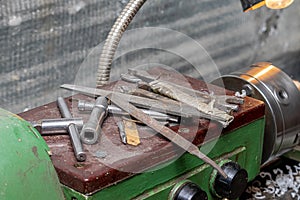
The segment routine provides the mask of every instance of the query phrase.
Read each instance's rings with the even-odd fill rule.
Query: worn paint
[[[32,149],[33,154],[38,158],[38,154],[37,147],[35,146],[33,146]]]

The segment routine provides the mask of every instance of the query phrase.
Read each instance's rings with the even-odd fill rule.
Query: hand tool
[[[70,135],[71,141],[76,159],[79,161],[85,161],[86,159],[86,155],[84,151],[83,150],[82,145],[80,140],[79,135],[78,129],[76,125],[72,123],[68,127],[68,131]],[[63,118],[72,118],[72,116],[67,106],[67,105],[62,97],[58,97],[58,99],[57,101],[59,109]]]
[[[179,123],[179,118],[175,116],[173,116],[158,112],[150,110],[145,109],[141,109],[144,113],[149,115],[157,120],[174,122],[175,123]],[[81,111],[91,111],[95,104],[95,103],[90,102],[83,100],[79,100],[78,103],[78,110]],[[129,115],[121,109],[113,105],[108,105],[108,113],[110,113],[118,115]]]
[[[214,99],[212,99],[209,103],[205,103],[200,99],[194,96],[188,94],[173,86],[161,81],[152,81],[150,84],[152,90],[159,93],[179,101],[196,108],[198,110],[206,114],[212,115],[215,116],[222,116],[226,118],[231,117],[226,112],[221,110],[214,107]]]
[[[120,78],[124,81],[132,83],[138,83],[142,81],[141,79],[135,76],[131,75],[127,73],[124,73],[120,75]]]
[[[157,79],[160,77],[154,77],[150,75],[147,71],[135,69],[128,69],[128,75],[126,80],[131,79],[141,78],[140,82],[142,81],[147,82],[151,89],[157,90],[161,90],[162,94],[170,97],[171,98],[176,99],[181,98],[181,95],[177,95],[178,91],[181,93],[185,93],[185,97],[188,93],[192,98],[197,98],[197,101],[202,104],[203,103],[209,104],[209,102],[214,101],[215,107],[222,110],[227,111],[227,109],[229,114],[232,111],[238,111],[238,106],[244,103],[244,99],[236,96],[220,95],[216,95],[212,93],[210,95],[209,93],[196,90],[180,85],[166,81]],[[238,105],[232,105],[236,103]]]
[[[125,129],[123,121],[118,121],[117,124],[119,130],[120,136],[122,143],[127,144],[126,133],[125,134]]]
[[[79,130],[80,129],[81,129],[83,125],[83,121],[82,118],[61,118],[57,119],[43,119],[39,121],[35,122],[30,122],[35,128],[39,129],[40,134],[43,135],[55,134],[68,133],[67,129],[70,124],[75,124]]]
[[[118,94],[114,94],[113,96],[111,95],[107,96],[113,103],[122,109],[127,112],[132,116],[139,120],[168,139],[177,145],[181,148],[187,151],[191,154],[196,156],[205,162],[210,165],[220,173],[223,177],[227,178],[227,176],[225,172],[221,169],[221,167],[208,157],[201,152],[200,151],[197,146],[193,144],[172,130],[166,127],[159,122],[148,115],[144,113],[137,108],[131,104],[127,102]]]
[[[227,115],[229,114],[219,116],[215,116],[208,114],[203,113],[192,107],[184,104],[181,104],[175,101],[172,103],[169,102],[167,103],[157,100],[130,95],[112,91],[102,89],[98,89],[81,86],[72,85],[68,84],[61,85],[62,89],[63,88],[79,92],[86,95],[94,97],[95,96],[106,96],[110,94],[117,95],[123,99],[127,99],[131,103],[138,107],[154,110],[160,112],[164,112],[168,114],[179,116],[186,118],[194,117],[198,118],[200,117],[217,121],[222,124],[224,128],[228,126],[233,120],[233,116]]]
[[[107,98],[103,97],[98,97],[93,108],[90,116],[88,121],[84,125],[80,133],[80,137],[83,142],[87,144],[95,144],[97,141],[101,132],[101,126],[108,113],[107,111],[108,105],[108,103]]]
[[[188,90],[189,94],[194,95],[193,92],[199,93],[202,95],[196,95],[196,100],[194,96],[187,96],[190,97],[184,101],[188,102],[192,102],[189,99],[191,98],[198,102],[203,103],[207,103],[203,105],[205,105],[210,102],[213,103],[216,108],[229,114],[233,111],[238,111],[240,105],[244,103],[244,99],[233,96],[223,95],[214,95],[208,94],[198,91],[183,87],[182,87],[184,91]],[[124,93],[145,97],[162,101],[166,103],[171,102],[169,103],[173,103],[175,102],[171,99],[165,96],[151,92],[147,90],[138,88],[131,88],[127,86],[121,86],[122,92]],[[173,97],[174,96],[178,96],[178,94],[174,94],[174,92],[172,92]],[[181,87],[181,86],[176,85],[176,88]],[[171,90],[166,92],[170,94]],[[151,90],[151,86],[148,84],[150,88]],[[178,106],[180,106],[179,104],[178,102]],[[177,98],[172,98],[175,99]]]
[[[130,94],[132,95],[144,97],[158,100],[162,101],[166,103],[171,103],[178,102],[171,99],[169,97],[163,96],[159,94],[155,93],[145,89],[138,88],[134,88],[126,86],[121,86],[120,89],[122,93]],[[150,89],[151,91],[151,88],[149,84]]]

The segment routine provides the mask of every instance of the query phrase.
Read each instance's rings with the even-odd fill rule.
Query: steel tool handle
[[[56,131],[68,129],[66,128],[71,124],[75,124],[78,128],[82,128],[83,124],[83,122],[82,118],[62,118],[60,119],[43,119],[41,122],[41,127],[44,132],[47,132]]]
[[[86,124],[85,123],[81,131],[80,136],[82,141],[87,144],[95,144],[97,141],[101,133],[101,126],[103,122],[107,115],[108,111],[108,100],[105,98],[107,97],[98,97],[95,103],[94,107],[92,111],[89,119]]]
[[[76,159],[79,161],[85,161],[86,159],[86,155],[84,151],[83,150],[81,142],[79,137],[79,133],[77,128],[75,124],[70,124],[68,127],[68,131],[70,135],[71,140],[73,147]],[[71,112],[69,110],[63,98],[61,97],[59,97],[57,101],[58,105],[59,108],[61,113],[64,118],[72,118]]]
[[[75,124],[78,128],[80,130],[81,130],[83,125],[83,121],[82,118],[60,118],[58,119],[42,119],[41,121],[35,122],[31,122],[32,125],[39,130],[39,131],[42,135],[45,134],[56,134],[67,133],[68,126],[71,124]]]

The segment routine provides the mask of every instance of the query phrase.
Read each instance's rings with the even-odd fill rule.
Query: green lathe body
[[[52,163],[48,154],[49,150],[48,146],[40,135],[38,131],[33,128],[28,122],[13,114],[2,109],[0,109],[0,131],[1,135],[0,146],[0,153],[1,157],[0,166],[0,199],[8,199],[10,200],[25,199],[39,200],[37,199],[57,200],[64,199],[60,183]]]

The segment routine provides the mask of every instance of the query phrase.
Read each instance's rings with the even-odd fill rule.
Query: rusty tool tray
[[[171,160],[181,155],[183,151],[157,133],[153,132],[150,128],[140,125],[138,126],[141,142],[139,146],[124,145],[121,141],[116,123],[121,118],[118,116],[109,115],[102,125],[102,134],[96,145],[82,145],[87,155],[87,160],[84,162],[77,162],[74,155],[69,136],[61,134],[60,135],[42,136],[50,147],[52,154],[51,159],[60,179],[61,183],[75,190],[84,194],[90,194],[95,192],[128,178],[153,167]],[[240,106],[239,111],[234,113],[235,120],[226,128],[222,130],[222,126],[216,122],[211,121],[204,119],[199,119],[181,120],[181,125],[172,126],[171,128],[196,145],[200,146],[203,143],[220,136],[220,133],[225,134],[235,129],[248,124],[251,122],[264,116],[264,103],[252,98],[246,97],[244,104]],[[35,121],[43,119],[61,118],[56,102],[53,102],[19,114],[24,119],[30,121]],[[156,68],[149,71],[153,75],[159,74],[160,78],[171,82],[175,80],[177,84],[189,82],[193,89],[202,90],[207,90],[207,85],[202,81],[189,77],[183,76],[173,72],[163,69]],[[84,121],[88,120],[89,114],[83,114],[78,111],[74,99],[81,99],[92,100],[92,98],[83,95],[77,94],[66,99],[68,105],[74,117],[83,117]],[[118,81],[104,87],[106,89],[113,89],[120,85],[126,85],[130,84],[122,81]],[[209,85],[209,88],[217,94],[221,91],[218,87]],[[227,91],[227,95],[233,95],[233,92]],[[206,133],[209,127],[209,134]]]

